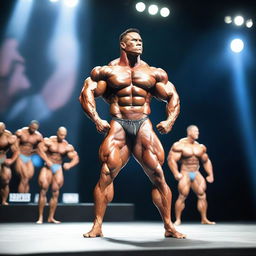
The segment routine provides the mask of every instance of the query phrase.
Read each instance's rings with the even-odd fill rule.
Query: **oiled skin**
[[[139,33],[131,32],[126,35],[123,41],[120,42],[121,52],[121,56],[106,66],[93,68],[90,77],[86,78],[80,97],[81,104],[85,112],[95,124],[98,131],[108,133],[100,147],[99,154],[100,160],[102,164],[100,178],[94,190],[95,208],[95,218],[92,230],[85,234],[84,237],[92,237],[103,236],[102,231],[102,224],[107,204],[112,201],[114,194],[113,180],[128,161],[131,153],[142,167],[153,184],[152,194],[152,198],[162,217],[164,224],[166,237],[171,237],[184,238],[184,235],[176,231],[170,219],[171,205],[171,192],[165,180],[162,168],[164,160],[164,153],[163,148],[153,129],[149,118],[142,124],[134,140],[127,137],[123,128],[117,121],[113,120],[110,123],[100,118],[96,110],[95,98],[101,96],[110,104],[110,114],[115,117],[128,120],[138,120],[148,116],[150,113],[150,103],[153,96],[167,102],[167,119],[157,125],[159,132],[166,133],[170,131],[179,113],[179,98],[173,85],[169,82],[166,72],[161,69],[151,67],[140,59],[140,55],[142,52],[142,41]]]
[[[198,128],[195,126],[188,131],[188,136],[174,143],[172,146],[168,156],[168,164],[176,180],[178,180],[178,186],[179,196],[175,204],[175,211],[176,219],[175,224],[178,225],[181,223],[181,214],[185,207],[185,201],[189,193],[191,187],[193,191],[194,191],[198,198],[197,208],[201,215],[201,224],[215,224],[215,222],[210,222],[207,218],[206,182],[204,178],[199,171],[200,161],[208,175],[206,179],[210,184],[214,181],[212,164],[208,156],[207,152],[207,148],[203,145],[198,143],[196,140],[198,138],[199,132]],[[191,181],[190,177],[190,173],[196,174],[193,181]],[[180,171],[179,173],[178,166],[178,161],[180,164]]]

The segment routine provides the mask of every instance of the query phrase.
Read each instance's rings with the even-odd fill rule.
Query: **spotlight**
[[[236,16],[234,19],[234,21],[235,25],[239,26],[243,25],[244,21],[244,18],[241,16]]]
[[[231,41],[230,47],[233,52],[238,53],[242,51],[244,47],[244,42],[240,39],[235,39]]]
[[[166,7],[162,8],[161,7],[160,13],[162,17],[166,17],[169,16],[170,12],[170,10]]]
[[[150,15],[154,15],[157,14],[158,10],[158,6],[153,4],[154,5],[150,5],[148,9],[148,11]]]
[[[143,2],[138,2],[135,7],[138,12],[143,12],[145,10],[146,6]]]
[[[232,19],[231,16],[226,16],[224,19],[225,23],[229,24],[232,23]]]
[[[78,4],[79,0],[64,0],[64,4],[69,7],[74,7]]]
[[[246,22],[246,26],[247,28],[251,28],[253,26],[253,22],[252,19],[248,19]]]
[[[49,1],[54,3],[60,1],[58,0],[49,0]]]

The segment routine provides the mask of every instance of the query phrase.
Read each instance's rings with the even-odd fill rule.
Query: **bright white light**
[[[243,25],[244,21],[244,18],[241,16],[236,16],[234,19],[234,21],[235,25],[239,26]]]
[[[79,0],[64,0],[64,4],[69,7],[74,7],[78,4]]]
[[[246,27],[251,28],[253,26],[253,22],[252,19],[250,19],[246,21]]]
[[[148,9],[149,14],[152,15],[153,15],[157,14],[158,10],[158,6],[156,5],[150,5]]]
[[[49,1],[55,3],[53,2],[58,2],[60,0],[49,0]]]
[[[138,12],[143,12],[145,10],[146,6],[143,2],[138,2],[135,7]]]
[[[170,10],[166,7],[165,7],[161,9],[160,12],[160,13],[162,17],[166,17],[169,16],[170,12]]]
[[[226,16],[224,19],[225,23],[229,24],[232,23],[232,19],[231,16]]]
[[[231,41],[230,47],[232,51],[238,53],[242,51],[244,47],[244,42],[240,39],[235,39]]]

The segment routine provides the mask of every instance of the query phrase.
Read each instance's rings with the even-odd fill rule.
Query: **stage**
[[[63,255],[67,256],[72,255],[94,255],[115,256],[119,255],[126,256],[150,256],[169,255],[180,256],[184,255],[188,256],[193,255],[197,256],[204,255],[210,256],[215,255],[249,255],[251,256],[256,255],[256,224],[242,223],[218,223],[212,226],[204,225],[197,223],[193,224],[187,223],[183,224],[177,228],[180,232],[187,234],[187,239],[181,240],[163,237],[164,231],[161,222],[105,222],[103,228],[104,237],[89,239],[83,238],[82,234],[90,229],[92,223],[86,222],[75,223],[49,224],[46,223],[41,225],[33,223],[10,223],[0,224],[0,255]]]

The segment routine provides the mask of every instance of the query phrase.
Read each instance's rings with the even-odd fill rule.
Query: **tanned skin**
[[[17,145],[17,137],[7,130],[5,124],[2,122],[0,122],[0,193],[2,201],[1,204],[4,205],[8,205],[7,200],[9,193],[9,185],[12,175],[10,167],[14,162],[17,158],[19,153]],[[12,152],[12,156],[11,158],[7,158],[7,153],[10,149]]]
[[[43,213],[44,207],[47,201],[46,194],[50,186],[52,190],[52,196],[49,203],[50,209],[49,211],[48,222],[57,224],[61,222],[57,220],[54,217],[58,201],[59,192],[64,183],[64,177],[62,167],[63,159],[66,155],[71,161],[63,164],[63,169],[67,171],[79,163],[79,158],[77,153],[72,145],[68,143],[65,139],[67,135],[67,131],[65,127],[60,127],[57,132],[57,135],[49,138],[44,138],[44,141],[39,144],[39,155],[43,158],[45,162],[45,166],[41,170],[39,175],[38,182],[40,187],[39,202],[39,216],[37,224],[43,224]],[[59,164],[59,168],[53,173],[51,166],[55,164]]]
[[[40,132],[38,132],[39,127],[39,123],[36,121],[31,121],[30,125],[21,129],[20,129],[15,133],[18,139],[18,143],[19,153],[23,155],[28,157],[32,157],[33,154],[37,153],[37,147],[39,143],[43,140],[43,137]],[[30,189],[29,182],[32,178],[34,174],[34,166],[31,159],[25,163],[21,158],[20,154],[16,160],[16,164],[15,168],[17,173],[20,177],[20,182],[18,186],[18,192],[21,193],[28,193]]]
[[[143,122],[134,140],[130,139],[121,125],[115,120],[111,120],[110,124],[106,120],[102,120],[97,113],[95,99],[97,97],[102,97],[110,104],[110,114],[114,117],[126,120],[139,120],[146,117],[151,113],[150,104],[152,97],[156,98],[167,103],[166,107],[167,117],[165,121],[160,122],[157,126],[158,131],[163,134],[170,132],[180,110],[179,98],[177,93],[173,84],[168,81],[168,77],[165,71],[161,69],[152,67],[140,59],[143,47],[141,36],[137,31],[130,31],[124,35],[120,42],[120,58],[114,60],[105,66],[95,67],[92,71],[90,76],[85,81],[80,97],[80,101],[83,109],[90,119],[95,123],[97,131],[101,133],[106,133],[106,137],[100,147],[99,151],[99,155],[102,166],[99,180],[94,190],[95,212],[95,217],[92,229],[83,236],[87,238],[103,236],[102,229],[103,218],[108,203],[112,201],[114,194],[114,189],[113,182],[115,178],[128,161],[130,156],[133,155],[151,181],[153,186],[152,191],[152,199],[159,211],[164,223],[165,233],[165,237],[185,238],[186,237],[175,229],[170,217],[172,193],[166,182],[162,168],[164,161],[164,150],[152,127],[152,124],[149,119]]]
[[[168,158],[168,164],[175,178],[178,182],[178,186],[179,196],[175,204],[175,212],[176,218],[175,225],[181,225],[181,214],[185,207],[185,201],[189,193],[191,187],[193,191],[194,191],[198,198],[197,208],[200,213],[201,217],[201,224],[215,224],[215,222],[209,221],[207,217],[206,183],[204,178],[199,171],[200,161],[208,175],[206,178],[207,182],[212,183],[214,180],[212,164],[209,158],[207,153],[207,149],[204,145],[200,144],[196,141],[199,136],[199,131],[197,126],[192,125],[187,128],[187,137],[180,140],[174,143],[169,153]],[[181,164],[180,171],[178,169],[178,161]],[[192,178],[191,180],[190,175]]]

